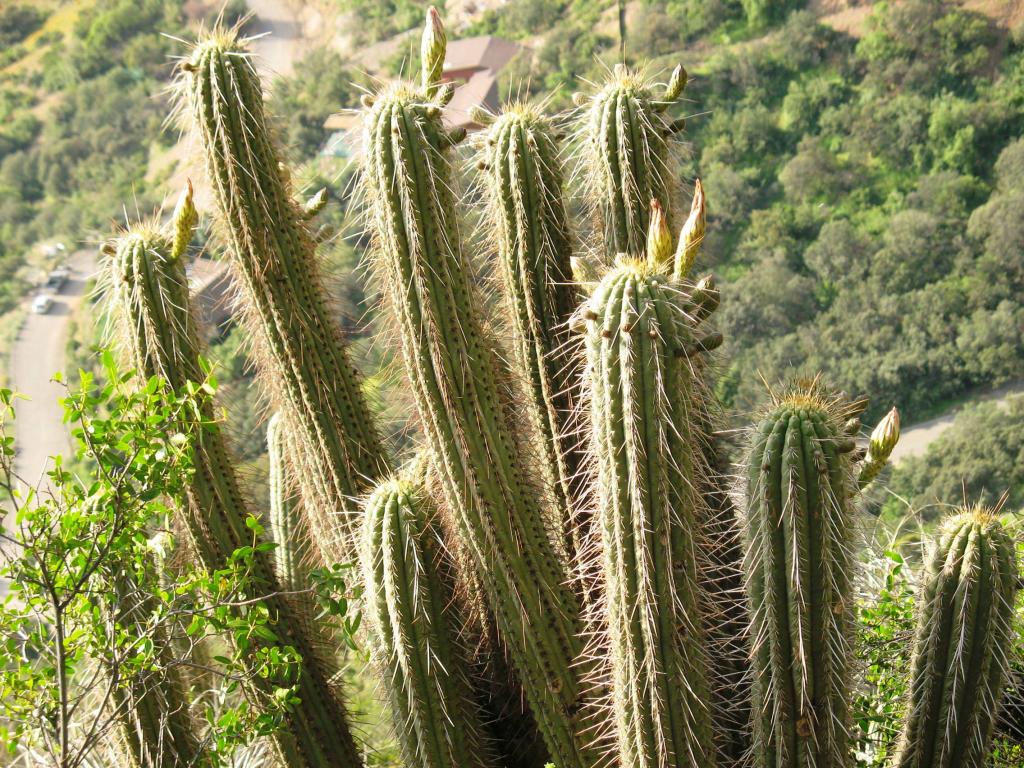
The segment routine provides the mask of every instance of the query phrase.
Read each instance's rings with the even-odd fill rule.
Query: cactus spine
[[[343,539],[344,528],[354,525],[353,515],[338,517],[384,468],[387,461],[335,320],[327,309],[306,216],[291,198],[290,181],[267,123],[260,81],[246,46],[229,33],[219,31],[197,44],[189,60],[182,65],[188,111],[197,129],[244,304],[246,320],[259,350],[264,378],[295,429],[297,471],[315,543],[326,562],[340,562],[351,549]]]
[[[584,313],[587,320],[586,344],[594,444],[598,457],[599,502],[610,652],[612,706],[616,722],[619,760],[623,768],[696,765],[712,766],[716,763],[698,581],[697,523],[706,516],[701,490],[707,476],[700,447],[706,436],[695,432],[704,397],[688,357],[699,350],[686,306],[684,289],[656,269],[660,264],[619,258],[619,265],[600,282]]]
[[[482,333],[476,303],[464,262],[451,189],[451,171],[447,151],[462,135],[445,132],[440,119],[440,103],[430,101],[424,90],[398,83],[377,95],[364,120],[364,182],[376,237],[377,262],[400,334],[406,369],[448,509],[479,573],[501,637],[506,645],[544,738],[559,768],[581,768],[592,763],[589,744],[592,739],[581,726],[582,670],[574,666],[581,650],[579,608],[547,533],[542,507],[529,486],[513,435],[509,410],[495,377],[498,356]]]
[[[642,75],[621,65],[616,65],[608,83],[593,98],[584,114],[581,130],[584,176],[582,181],[589,189],[589,196],[602,221],[605,257],[610,259],[619,253],[640,254],[645,252],[645,239],[649,231],[651,200],[658,200],[663,207],[669,231],[675,233],[677,187],[671,149],[672,135],[683,128],[683,120],[670,120],[665,113],[668,107],[679,99],[687,80],[685,70],[680,66],[675,69],[661,96],[657,96]]]
[[[277,545],[274,551],[275,573],[282,588],[288,591],[296,592],[309,588],[308,565],[311,554],[307,528],[292,496],[292,488],[287,478],[288,466],[287,452],[294,449],[288,438],[288,428],[283,414],[277,411],[269,420],[267,428],[269,504],[269,519],[272,536]]]
[[[168,237],[152,227],[140,226],[120,237],[108,266],[108,288],[112,309],[119,318],[126,344],[140,371],[149,376],[159,375],[176,391],[207,379],[200,363],[200,341],[189,307],[188,284],[181,252],[177,251]],[[271,593],[264,601],[278,621],[275,627],[280,648],[295,648],[303,658],[297,682],[301,703],[286,714],[285,723],[275,736],[277,750],[290,766],[359,766],[359,754],[347,724],[347,712],[317,661],[311,639],[302,632],[301,617],[294,616],[292,607],[277,594],[277,583],[268,557],[258,551],[254,556],[253,575],[258,587]],[[212,571],[222,567],[232,552],[253,542],[246,521],[249,513],[222,437],[216,432],[203,434],[194,449],[194,473],[183,518],[201,564]],[[213,422],[213,403],[205,400],[203,418]],[[195,220],[187,207],[175,221]],[[269,693],[274,681],[258,681]]]
[[[489,194],[492,224],[497,233],[499,262],[504,292],[509,304],[516,365],[525,376],[530,414],[544,443],[542,464],[550,470],[550,482],[563,523],[567,551],[574,560],[581,547],[581,534],[587,525],[573,517],[583,494],[582,452],[579,437],[571,422],[574,411],[573,394],[579,373],[567,349],[570,345],[569,321],[581,300],[573,281],[571,263],[571,239],[562,194],[562,177],[555,133],[548,119],[532,107],[515,105],[495,120],[487,133],[481,160],[486,167],[486,189]]]
[[[486,768],[497,765],[484,741],[483,728],[467,674],[471,666],[471,655],[460,643],[461,620],[455,610],[455,596],[449,586],[454,582],[438,523],[438,515],[420,485],[404,478],[385,481],[371,496],[366,505],[362,562],[365,590],[365,608],[372,640],[371,648],[385,688],[405,764],[411,768]]]
[[[746,574],[752,638],[754,736],[756,764],[768,768],[838,768],[849,764],[849,671],[850,639],[853,635],[851,527],[851,497],[856,487],[852,472],[853,441],[844,436],[843,425],[850,411],[844,402],[825,393],[816,382],[782,395],[755,429],[747,466]]]
[[[895,765],[899,768],[981,768],[987,763],[999,702],[1008,674],[1008,652],[1013,643],[1014,602],[1019,578],[1014,542],[992,511],[978,507],[967,509],[947,521],[934,548],[920,595],[918,627],[914,646],[907,716]]]

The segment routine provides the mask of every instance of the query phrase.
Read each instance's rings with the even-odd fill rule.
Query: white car
[[[44,294],[36,296],[32,303],[32,312],[36,314],[48,314],[54,303],[52,296]]]

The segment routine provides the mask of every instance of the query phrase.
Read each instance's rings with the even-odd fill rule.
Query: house
[[[481,127],[470,118],[470,109],[480,105],[495,113],[499,108],[498,74],[523,48],[515,43],[495,36],[481,36],[452,41],[448,44],[442,77],[445,82],[456,83],[456,88],[453,97],[443,114],[444,123],[450,127],[463,127],[470,131],[477,130]],[[347,157],[351,151],[345,134],[357,125],[358,117],[353,111],[330,115],[324,123],[324,129],[332,132],[321,151],[322,155]]]

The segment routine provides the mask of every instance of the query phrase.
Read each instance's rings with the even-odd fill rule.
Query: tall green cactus
[[[152,611],[152,601],[132,571],[122,568],[112,576],[116,603],[106,609],[112,624],[139,642],[152,641],[160,656],[155,660],[159,667],[154,672],[138,674],[126,680],[119,679],[125,668],[111,667],[111,708],[118,724],[117,747],[119,755],[128,768],[181,768],[204,765],[196,724],[190,713],[186,682],[179,667],[174,664],[172,647],[165,626],[149,624],[148,620]]]
[[[360,387],[360,381],[347,356],[336,319],[328,310],[306,215],[293,200],[290,180],[266,117],[260,80],[245,42],[224,31],[216,31],[197,44],[189,58],[181,66],[181,82],[186,108],[200,140],[241,295],[245,321],[259,352],[258,366],[278,405],[287,410],[295,431],[297,471],[315,543],[327,562],[339,562],[352,550],[345,540],[346,527],[353,528],[352,500],[385,470],[386,459]]]
[[[708,516],[704,491],[708,474],[701,447],[708,437],[701,432],[706,395],[692,360],[710,345],[698,336],[688,310],[688,287],[664,274],[654,238],[646,260],[619,258],[617,266],[603,278],[585,308],[587,365],[594,444],[599,467],[598,488],[610,658],[612,707],[616,723],[619,764],[625,768],[716,764],[699,579],[698,524]],[[652,235],[665,223],[653,218]]]
[[[285,417],[281,412],[275,412],[269,421],[267,427],[267,439],[269,502],[269,520],[272,537],[277,545],[274,551],[275,573],[279,583],[283,589],[293,592],[298,592],[309,588],[309,563],[312,555],[308,528],[296,505],[288,475],[289,462],[287,456],[288,450],[295,450],[290,440]]]
[[[382,679],[405,764],[410,768],[488,768],[497,764],[485,739],[485,731],[469,680],[472,655],[460,636],[462,622],[453,591],[452,564],[445,551],[437,513],[420,484],[408,479],[390,479],[381,484],[366,503],[364,539],[361,556],[366,595],[364,604],[371,637],[370,648]]]
[[[746,576],[751,622],[755,763],[766,768],[838,768],[849,764],[850,700],[849,673],[850,639],[853,635],[852,555],[852,497],[857,485],[852,473],[853,441],[845,435],[844,426],[851,411],[841,399],[828,395],[816,381],[780,395],[754,431],[746,469]]]
[[[572,246],[563,197],[558,141],[552,122],[534,107],[515,104],[497,118],[478,114],[479,118],[493,123],[485,135],[480,155],[491,214],[484,233],[496,232],[503,291],[509,303],[516,366],[524,376],[530,416],[543,440],[543,466],[549,469],[550,481],[562,519],[566,547],[573,561],[582,547],[581,533],[589,527],[578,516],[584,511],[584,451],[573,419],[579,370],[572,353],[569,322],[580,301],[570,262]]]
[[[465,133],[443,129],[439,112],[452,91],[427,81],[422,89],[396,83],[373,98],[364,119],[364,183],[376,241],[376,261],[398,329],[408,377],[446,503],[478,571],[498,627],[553,758],[562,768],[579,768],[592,764],[591,735],[582,726],[583,670],[578,664],[581,649],[579,607],[546,530],[544,510],[534,492],[513,436],[510,409],[495,374],[501,370],[492,340],[484,336],[460,241],[448,151]],[[428,33],[438,22],[435,13],[428,21]]]
[[[920,595],[918,626],[914,645],[907,715],[895,763],[898,768],[981,768],[987,764],[1000,699],[1008,676],[1009,652],[1013,645],[1014,604],[1019,575],[1014,542],[991,509],[976,507],[963,510],[945,523],[932,553]]]
[[[602,223],[605,257],[610,260],[618,253],[639,254],[644,253],[650,218],[650,200],[657,200],[664,206],[669,230],[676,232],[678,186],[672,155],[672,136],[684,126],[683,118],[672,120],[666,114],[667,109],[680,98],[687,81],[686,71],[679,65],[659,96],[641,73],[620,64],[615,66],[607,83],[591,100],[581,96],[576,101],[583,109],[580,122],[579,135],[581,162],[577,172]]]
[[[187,280],[181,246],[155,227],[140,225],[118,237],[107,265],[107,289],[112,310],[120,322],[124,343],[139,370],[148,376],[159,375],[176,391],[207,379],[200,362],[201,344],[190,309]],[[276,595],[277,584],[269,558],[259,551],[254,556],[253,577],[258,587],[271,594],[263,600],[277,620],[275,627],[280,649],[295,648],[303,658],[297,682],[301,702],[286,715],[285,724],[275,737],[276,748],[289,766],[359,766],[359,753],[348,726],[346,708],[328,681],[329,674],[317,661],[314,643],[303,631],[303,618],[295,616],[293,606]],[[212,571],[221,567],[235,550],[252,544],[252,535],[246,523],[250,513],[238,484],[231,460],[220,433],[203,434],[194,449],[194,472],[182,517],[201,565]],[[178,230],[189,229],[195,216],[190,197],[185,197],[176,219]],[[270,694],[274,685],[285,681],[253,680]],[[213,405],[208,399],[203,406],[205,419],[213,421]]]

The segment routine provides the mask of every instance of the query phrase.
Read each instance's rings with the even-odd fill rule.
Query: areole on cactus
[[[731,490],[723,421],[713,395],[714,353],[723,338],[706,325],[722,299],[713,277],[693,275],[708,225],[705,189],[697,180],[689,214],[682,224],[673,138],[684,122],[671,114],[688,79],[680,66],[657,88],[639,72],[617,65],[595,95],[578,100],[576,151],[562,157],[559,120],[528,104],[473,115],[484,127],[474,159],[488,209],[476,241],[492,260],[508,314],[508,343],[492,330],[462,235],[453,158],[466,132],[444,122],[455,84],[444,82],[446,35],[438,13],[430,8],[422,40],[420,83],[392,83],[363,98],[362,205],[373,242],[373,265],[398,344],[420,428],[418,471],[395,477],[324,296],[308,221],[325,204],[324,192],[298,206],[264,111],[261,85],[244,41],[219,30],[198,45],[181,67],[187,111],[198,130],[247,325],[255,339],[264,384],[282,415],[271,423],[272,520],[281,549],[276,576],[268,558],[258,559],[260,580],[300,592],[310,576],[295,565],[310,544],[328,565],[361,554],[369,644],[407,768],[530,766],[551,758],[559,768],[843,768],[851,764],[855,557],[859,491],[878,479],[899,437],[898,413],[892,410],[858,451],[864,402],[833,393],[819,380],[797,382],[775,395],[749,434],[741,486]],[[1017,567],[1011,538],[992,514],[973,509],[952,521],[941,537],[922,594],[908,715],[898,768],[982,768],[1006,668]],[[204,379],[181,263],[196,215],[186,194],[171,233],[143,227],[119,239],[112,291],[126,321],[120,328],[140,367],[177,387]],[[362,762],[342,705],[314,651],[313,625],[291,618],[294,605],[274,601],[282,639],[304,656],[301,698],[278,737],[287,766],[350,766]],[[213,435],[199,446],[196,479],[183,516],[203,564],[211,568],[244,541],[247,511],[222,441]],[[546,748],[525,748],[495,713],[495,696],[525,701]],[[564,196],[573,185],[588,200],[600,242],[589,250],[576,233]],[[512,669],[506,689],[475,645],[483,638]],[[302,505],[283,504],[285,455],[297,471]],[[351,523],[362,515],[361,539]]]

